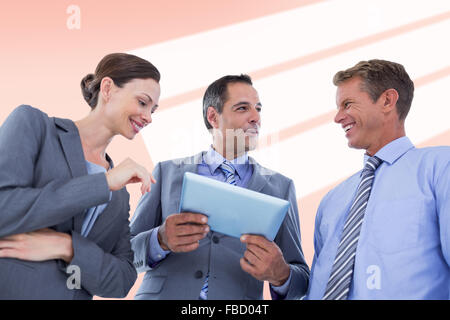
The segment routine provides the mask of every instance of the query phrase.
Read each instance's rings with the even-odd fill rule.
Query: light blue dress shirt
[[[226,181],[226,177],[219,167],[226,159],[212,148],[210,148],[202,159],[202,163],[198,165],[197,172],[200,175],[212,178],[224,182]],[[253,174],[253,169],[249,162],[247,152],[245,154],[233,160],[229,161],[236,170],[235,178],[237,187],[238,186],[246,188]],[[166,251],[161,248],[157,238],[158,228],[151,234],[150,241],[149,265],[153,266],[160,261],[165,258],[171,251]],[[284,296],[288,291],[291,275],[288,279],[281,287],[270,286],[274,291],[281,296]]]
[[[375,155],[384,161],[376,172],[361,231],[356,254],[353,279],[350,289],[348,299],[449,299],[450,271],[450,147],[432,147],[416,149],[407,137],[402,137],[388,144],[378,151]],[[346,216],[352,203],[361,176],[361,171],[346,180],[328,193],[321,202],[316,217],[314,240],[315,250],[307,299],[322,299],[336,254]],[[364,163],[369,158],[365,155]]]
[[[86,210],[85,217],[83,222],[81,231],[81,235],[85,237],[88,235],[97,219],[106,207],[108,203],[106,203],[90,208]],[[106,173],[108,171],[104,167],[90,162],[86,160],[86,165],[88,174]],[[111,200],[112,192],[110,191],[109,201]]]

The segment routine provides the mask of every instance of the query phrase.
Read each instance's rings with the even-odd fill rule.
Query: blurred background
[[[0,111],[0,125],[17,105],[29,104],[51,115],[76,120],[85,116],[90,109],[81,96],[79,84],[82,77],[93,71],[102,57],[110,52],[129,52],[150,60],[162,73],[160,107],[153,117],[153,123],[131,142],[118,136],[107,151],[117,164],[128,156],[152,170],[157,161],[191,155],[207,148],[212,143],[203,122],[201,101],[204,90],[211,82],[224,75],[246,73],[251,75],[263,105],[261,136],[261,146],[249,154],[262,164],[293,179],[297,190],[303,249],[310,267],[314,252],[313,243],[314,219],[320,199],[334,186],[362,167],[364,151],[349,149],[342,129],[333,120],[336,108],[332,77],[338,71],[352,66],[361,60],[377,58],[390,60],[403,64],[414,82],[416,89],[411,110],[406,120],[406,133],[416,146],[450,145],[450,103],[447,94],[450,90],[450,0],[230,0],[226,1],[214,0],[129,0],[125,2],[76,0],[17,1],[0,3],[0,58],[2,104]],[[127,187],[131,197],[131,217],[140,197],[139,185]],[[132,299],[142,279],[142,273],[126,299]]]

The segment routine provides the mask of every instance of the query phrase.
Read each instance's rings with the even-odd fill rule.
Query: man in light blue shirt
[[[449,299],[450,269],[450,146],[417,149],[405,135],[404,122],[412,101],[414,86],[403,66],[392,62],[380,60],[361,61],[350,69],[336,73],[333,81],[337,88],[336,102],[339,109],[334,120],[344,129],[350,147],[366,150],[364,164],[369,159],[379,159],[381,163],[375,170],[371,187],[367,188],[370,195],[367,202],[363,203],[355,198],[359,196],[358,186],[361,182],[362,171],[356,173],[328,193],[321,202],[316,217],[314,240],[315,252],[311,273],[311,279],[307,299],[329,299],[334,296],[339,299]],[[347,224],[359,221],[360,232],[345,232],[351,206],[361,207],[360,214]],[[351,238],[356,244],[354,253],[349,246],[344,248],[342,243]],[[350,274],[351,279],[347,289],[344,278]],[[337,279],[330,280],[335,272]],[[340,270],[350,270],[344,274]]]

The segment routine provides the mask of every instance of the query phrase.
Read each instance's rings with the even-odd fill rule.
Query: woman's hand
[[[151,188],[151,183],[156,183],[156,181],[148,171],[142,166],[138,164],[129,157],[117,166],[110,170],[106,174],[107,182],[110,190],[114,191],[119,190],[128,184],[133,183],[142,183],[141,189],[141,193],[149,192]]]
[[[68,234],[59,232],[46,228],[35,231],[13,235],[2,238],[0,238],[0,258],[13,258],[30,261],[41,261],[61,259],[68,263],[72,260],[73,256],[72,237]]]

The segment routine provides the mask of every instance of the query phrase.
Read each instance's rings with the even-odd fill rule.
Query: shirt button
[[[212,239],[213,243],[217,244],[218,242],[219,244],[219,238],[217,236],[213,236]]]
[[[161,256],[163,255],[159,254],[158,253],[157,258],[161,259],[163,257]]]
[[[197,270],[199,271],[196,271],[194,276],[198,279],[203,277],[203,272],[201,270]]]

